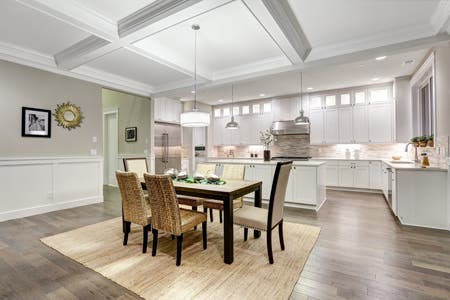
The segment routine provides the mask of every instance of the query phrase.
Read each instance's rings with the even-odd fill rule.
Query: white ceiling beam
[[[62,1],[58,0],[16,0],[19,2],[31,8],[58,19],[79,29],[109,41],[113,41],[118,39],[117,27],[116,24],[93,11],[90,10],[85,7],[79,5],[76,1],[70,0],[66,0]]]
[[[435,34],[442,33],[446,32],[449,33],[450,19],[450,1],[446,0],[441,0],[438,4],[431,18],[430,22],[433,27],[435,31]]]
[[[271,0],[242,0],[243,2],[286,56],[291,62],[293,64],[299,63],[307,58],[311,50],[311,46],[287,0],[279,0],[275,1]]]

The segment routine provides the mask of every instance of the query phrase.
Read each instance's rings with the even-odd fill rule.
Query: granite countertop
[[[432,165],[428,167],[424,168],[422,168],[420,163],[413,163],[415,162],[409,163],[396,163],[389,160],[381,160],[390,167],[397,170],[403,170],[424,171],[437,171],[448,172],[448,167],[444,165]]]
[[[265,161],[261,159],[255,159],[235,158],[208,158],[208,162],[219,163],[228,163],[247,164],[251,164],[256,165],[254,164],[263,165],[276,165],[278,161]],[[314,167],[322,165],[326,163],[325,161],[315,160],[311,160],[307,161],[294,161],[293,164],[297,166],[310,166]]]

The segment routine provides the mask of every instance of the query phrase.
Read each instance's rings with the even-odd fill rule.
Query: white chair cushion
[[[266,231],[267,229],[268,214],[268,210],[266,209],[250,206],[246,206],[246,205],[234,212],[233,220],[234,224],[243,226],[243,227],[261,230]]]

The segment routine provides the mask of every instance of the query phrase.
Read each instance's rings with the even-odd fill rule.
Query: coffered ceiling
[[[369,60],[378,55],[394,56],[409,53],[417,60],[419,55],[416,51],[429,48],[436,43],[449,40],[450,0],[314,0],[63,0],[1,0],[0,5],[0,58],[91,81],[110,87],[144,95],[169,95],[182,99],[193,84],[194,33],[190,26],[195,23],[201,26],[198,36],[198,63],[199,85],[205,91],[227,85],[231,82],[264,82],[264,78],[281,78],[302,69],[313,74],[340,64],[351,64]],[[326,76],[329,86],[335,85],[332,78]],[[216,101],[215,96],[206,101]],[[392,78],[394,72],[385,76]]]

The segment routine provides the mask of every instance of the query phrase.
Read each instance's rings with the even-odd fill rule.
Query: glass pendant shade
[[[231,119],[231,121],[226,124],[225,128],[228,129],[239,129],[239,124],[234,120],[234,116],[232,116]]]
[[[194,111],[185,112],[180,115],[180,122],[181,126],[186,127],[205,127],[209,126],[210,122],[210,117],[209,113],[197,111],[198,110],[192,110]]]

